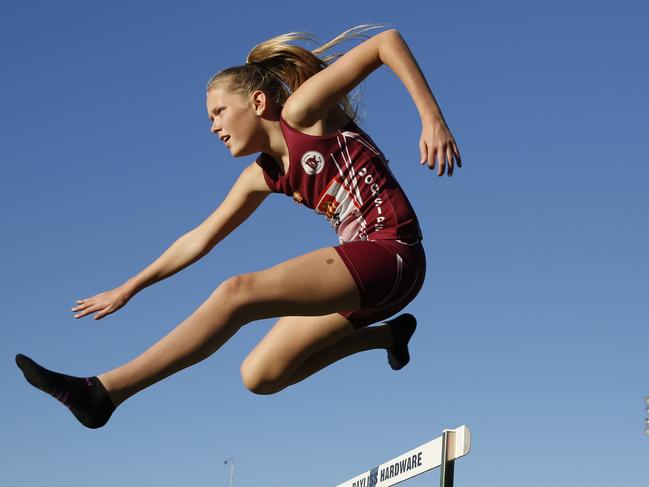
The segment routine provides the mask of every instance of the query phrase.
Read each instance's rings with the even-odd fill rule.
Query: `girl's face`
[[[212,123],[211,131],[219,136],[234,157],[249,155],[261,151],[259,144],[261,128],[257,111],[252,102],[252,98],[248,99],[236,93],[230,92],[218,86],[207,92],[207,106],[208,116]]]

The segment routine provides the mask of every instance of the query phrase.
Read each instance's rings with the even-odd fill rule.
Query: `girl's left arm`
[[[348,93],[372,72],[383,64],[389,66],[401,80],[411,96],[419,112],[422,122],[422,132],[419,143],[421,156],[420,164],[427,163],[431,170],[437,166],[439,177],[446,171],[449,176],[453,175],[455,157],[457,164],[461,168],[461,160],[457,145],[445,121],[442,113],[423,74],[406,43],[398,31],[392,29],[380,33],[353,48],[328,67],[305,81],[288,99],[283,110],[286,116],[306,127],[311,126],[326,115]]]

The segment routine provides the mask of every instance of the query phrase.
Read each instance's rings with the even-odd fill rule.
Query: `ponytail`
[[[340,54],[330,54],[325,56],[324,53],[333,47],[347,40],[370,37],[363,32],[384,26],[376,24],[368,24],[355,27],[344,32],[332,40],[312,51],[291,43],[300,40],[310,41],[317,44],[316,38],[312,34],[301,32],[289,33],[272,38],[257,45],[248,54],[245,65],[228,68],[214,75],[208,82],[207,91],[223,83],[232,91],[248,97],[255,90],[264,91],[276,104],[283,106],[290,94],[309,78],[325,68],[342,55]],[[357,109],[352,103],[348,94],[341,101],[340,106],[350,118],[357,121]]]

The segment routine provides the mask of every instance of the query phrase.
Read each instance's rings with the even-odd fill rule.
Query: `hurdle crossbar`
[[[338,487],[387,487],[392,486],[430,470],[441,467],[440,476],[440,487],[452,487],[454,479],[454,461],[468,454],[471,447],[471,435],[468,427],[464,425],[454,429],[446,429],[441,436],[416,448],[383,463],[337,486]]]

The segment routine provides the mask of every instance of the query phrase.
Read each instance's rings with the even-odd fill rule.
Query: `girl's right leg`
[[[329,314],[342,309],[359,309],[361,304],[359,292],[352,276],[336,250],[330,246],[279,264],[269,269],[228,279],[188,318],[144,353],[127,363],[95,378],[81,379],[47,371],[23,356],[17,356],[17,363],[31,384],[51,394],[68,406],[82,423],[90,427],[101,427],[109,418],[112,410],[102,412],[102,417],[83,420],[80,416],[94,415],[95,392],[107,392],[113,408],[135,393],[164,378],[207,357],[223,345],[241,326],[252,321],[273,317],[292,315],[308,316]],[[92,397],[79,397],[86,384],[93,388]]]
[[[359,309],[360,297],[356,284],[347,267],[333,247],[327,247],[292,259],[265,270],[231,278],[222,283],[196,311],[163,338],[135,359],[98,377],[109,393],[116,406],[139,391],[178,371],[205,359],[221,347],[245,324],[261,319],[287,315],[316,315],[327,314],[340,309]]]

